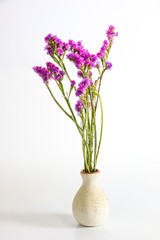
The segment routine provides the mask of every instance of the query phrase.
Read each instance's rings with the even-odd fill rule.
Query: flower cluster
[[[55,35],[49,34],[45,37],[45,41],[47,44],[45,48],[46,51],[47,49],[47,54],[51,55],[52,54],[56,53],[57,55],[61,57],[64,53],[66,51],[70,49],[70,48],[69,44],[61,41],[61,39],[60,39]]]
[[[99,53],[97,53],[97,57],[100,57],[98,58],[103,59],[107,49],[108,43],[106,39],[105,41],[104,39],[103,44]]]
[[[72,87],[75,86],[76,82],[73,80],[71,80],[71,85]]]
[[[110,71],[112,67],[112,63],[108,61],[107,60],[105,67],[106,71],[107,70],[109,69]]]
[[[79,114],[83,108],[83,105],[81,101],[82,100],[78,100],[75,106],[75,109]]]
[[[41,77],[42,77],[44,83],[48,82],[49,79],[53,78],[49,71],[45,68],[44,67],[36,66],[32,68],[34,69],[33,70]]]
[[[65,72],[61,70],[56,66],[52,63],[51,62],[47,62],[47,64],[46,62],[47,68],[50,72],[50,73],[54,75],[54,80],[58,81],[62,80],[64,75],[65,75]]]
[[[113,38],[113,37],[118,36],[118,32],[113,31],[115,30],[115,27],[111,25],[110,25],[108,30],[106,31],[107,37],[110,43],[111,41]]]
[[[118,35],[114,26],[110,25],[106,33],[107,35],[100,50],[97,54],[90,54],[88,50],[84,48],[81,41],[76,42],[72,40],[64,42],[55,35],[49,34],[45,37],[45,42],[46,44],[45,49],[48,55],[50,55],[55,64],[51,62],[46,62],[46,68],[37,66],[32,69],[42,78],[54,101],[60,108],[75,124],[82,138],[85,172],[91,173],[92,172],[96,172],[96,165],[102,138],[103,124],[103,108],[100,94],[100,90],[102,82],[102,78],[105,71],[112,69],[112,63],[107,60],[112,46],[114,37]],[[57,81],[58,87],[62,94],[63,98],[66,103],[65,108],[57,100],[52,92],[48,80],[53,79]],[[64,58],[72,62],[76,67],[77,75],[80,79],[79,83],[72,79],[68,72],[67,67],[65,63]],[[71,102],[71,95],[74,91],[77,101],[75,105],[75,109],[81,121],[80,123],[74,113]],[[100,103],[101,118],[100,125],[97,129],[97,110]],[[65,82],[63,81],[64,75],[69,81],[69,87],[67,91]],[[96,80],[93,76],[94,70],[97,72]]]
[[[69,40],[70,49],[71,53],[67,54],[67,58],[74,63],[77,68],[80,69],[86,69],[86,68],[90,69],[94,67],[95,67],[95,63],[97,59],[97,56],[88,52],[88,50],[85,50],[83,46],[82,45],[82,41],[78,41],[76,44],[73,40]]]
[[[82,96],[80,95],[85,94],[86,89],[89,85],[93,84],[92,80],[91,80],[88,78],[84,79],[77,85],[79,86],[75,94],[77,96]]]

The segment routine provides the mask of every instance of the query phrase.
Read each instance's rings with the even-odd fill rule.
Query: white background
[[[160,15],[160,0],[136,0],[132,1],[104,0],[59,1],[51,0],[34,0],[30,1],[18,0],[0,0],[0,7],[0,240],[20,240],[80,239],[139,240],[160,239],[160,128],[160,37],[159,29]],[[36,65],[45,66],[45,62],[51,60],[44,51],[44,37],[49,33],[56,34],[64,41],[71,39],[76,41],[83,40],[83,45],[93,53],[97,53],[106,37],[106,30],[110,24],[114,25],[119,33],[119,37],[115,39],[109,58],[113,65],[113,69],[105,74],[101,93],[103,101],[104,113],[104,125],[103,140],[97,168],[101,170],[101,185],[108,197],[110,204],[110,214],[106,224],[97,228],[84,228],[79,226],[72,217],[72,200],[81,183],[80,171],[83,167],[83,162],[80,137],[74,125],[54,103],[41,79],[33,72],[32,67]],[[75,73],[74,66],[70,72]],[[60,101],[64,100],[59,96]]]

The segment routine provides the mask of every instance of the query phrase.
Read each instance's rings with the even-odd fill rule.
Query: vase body
[[[82,181],[83,179],[82,185],[77,193],[74,198],[72,206],[73,214],[74,217],[81,225],[86,226],[95,226],[102,225],[106,219],[108,215],[109,208],[108,203],[108,201],[105,194],[99,185],[99,180],[100,172],[98,169],[96,172],[92,173],[86,173],[83,171],[85,170],[81,171]]]

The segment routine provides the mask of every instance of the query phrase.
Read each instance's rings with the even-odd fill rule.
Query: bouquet
[[[100,91],[102,80],[104,73],[112,68],[112,63],[107,60],[113,43],[114,37],[119,35],[115,31],[115,27],[111,25],[106,32],[107,36],[107,40],[104,40],[100,51],[96,54],[90,54],[89,51],[84,48],[81,41],[76,42],[72,40],[64,42],[55,35],[49,34],[45,37],[45,42],[46,44],[45,49],[54,62],[47,62],[45,67],[36,66],[32,68],[43,80],[53,99],[65,114],[68,117],[73,121],[82,139],[82,145],[84,161],[84,171],[88,173],[96,172],[97,171],[96,167],[102,139],[103,125],[103,109]],[[67,109],[64,108],[60,102],[56,99],[55,95],[52,91],[49,82],[54,80],[64,99]],[[79,81],[72,79],[67,69],[66,62],[67,60],[71,62],[75,65]],[[101,118],[100,125],[98,129],[96,118],[97,108],[100,106]],[[74,108],[71,102],[71,97],[74,93],[77,98]],[[99,77],[94,78],[93,73],[96,69]],[[66,81],[68,81],[69,87],[66,92]],[[76,110],[77,114],[74,114]]]

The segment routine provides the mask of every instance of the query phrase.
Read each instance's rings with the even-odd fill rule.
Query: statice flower
[[[53,51],[50,45],[48,44],[45,46],[45,50],[47,50],[47,55],[49,55],[53,54]]]
[[[107,48],[108,44],[107,40],[104,40],[103,44],[99,53],[97,53],[97,57],[100,57],[98,58],[103,59],[104,56]]]
[[[54,80],[58,81],[62,80],[63,77],[60,73],[58,74],[54,77]]]
[[[79,77],[82,78],[80,77],[84,78],[84,75],[82,71],[80,69],[77,73],[78,77]]]
[[[71,85],[72,87],[75,86],[76,82],[73,80],[71,80]]]
[[[61,70],[59,72],[63,78],[64,74],[65,76],[65,72]]]
[[[45,68],[43,67],[42,67],[37,66],[33,67],[33,70],[41,77],[42,77],[44,83],[48,82],[49,79],[53,78],[49,71]]]
[[[91,80],[88,78],[84,79],[77,85],[81,88],[82,88],[86,89],[89,85],[93,84],[92,80]]]
[[[77,97],[83,95],[85,92],[85,88],[78,87],[78,88],[75,94]]]
[[[57,50],[57,54],[61,56],[62,56],[64,51],[63,50],[62,48],[58,48]]]
[[[70,45],[70,49],[73,50],[76,45],[76,44],[73,40],[69,40],[68,43]]]
[[[86,60],[85,62],[85,66],[89,68],[90,69],[93,67],[95,67],[95,65],[92,61]]]
[[[106,67],[105,67],[107,71],[109,69],[110,71],[112,67],[112,63],[108,61],[106,63]]]
[[[65,51],[71,50],[70,49],[70,45],[68,43],[62,42],[62,40],[57,37],[57,35],[48,34],[45,38],[45,41],[47,44],[45,48],[46,51],[47,49],[47,54],[51,55],[52,54],[56,54],[61,57]]]
[[[51,73],[52,74],[58,74],[59,72],[59,68],[54,64],[50,62],[47,62],[46,65],[48,69]]]
[[[62,47],[63,50],[66,51],[70,50],[70,47],[68,43],[63,42]]]
[[[100,69],[101,65],[100,66],[100,61],[97,61],[95,66],[96,66],[97,69]]]
[[[50,33],[51,34],[48,34],[45,38],[45,42],[48,43],[51,38],[52,40],[54,36]]]
[[[78,100],[75,106],[76,111],[79,113],[81,113],[79,112],[83,109],[83,105],[81,101],[82,100]]]
[[[65,72],[59,69],[57,66],[50,62],[47,62],[46,64],[47,68],[50,72],[50,73],[54,75],[54,80],[58,81],[63,79],[63,77],[65,74]]]
[[[76,96],[80,96],[86,93],[85,92],[85,91],[88,86],[92,84],[93,84],[92,80],[91,80],[88,78],[84,79],[78,84],[79,88],[78,86],[77,90],[75,94]]]
[[[74,62],[75,66],[78,68],[82,68],[83,64],[84,66],[84,61],[82,57],[78,54],[76,53],[77,54],[73,53],[71,53],[67,55],[67,57],[70,61]]]
[[[111,41],[112,40],[114,36],[118,36],[118,32],[115,32],[115,27],[111,25],[110,25],[107,31],[106,30],[107,37],[110,43]]]
[[[93,54],[90,56],[90,60],[93,62],[96,62],[97,58],[97,56]]]

